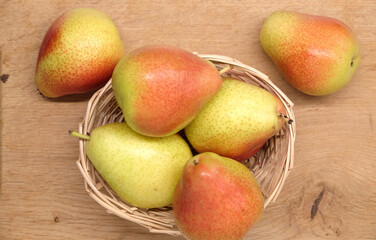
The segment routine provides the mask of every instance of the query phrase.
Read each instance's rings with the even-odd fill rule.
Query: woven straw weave
[[[84,178],[86,190],[90,196],[110,213],[148,228],[150,232],[170,234],[171,235],[181,235],[174,224],[173,211],[171,206],[155,209],[141,209],[131,206],[120,199],[110,188],[95,169],[86,155],[84,150],[85,146],[85,140],[79,140],[79,157],[77,165]],[[294,151],[295,131],[295,121],[291,124],[285,124],[279,133],[272,137],[256,155],[244,163],[253,173],[260,185],[265,199],[265,207],[276,200],[293,165]],[[286,109],[288,118],[295,120],[294,114],[292,110],[293,104],[283,92],[276,87],[266,75],[234,59],[228,57],[216,55],[204,55],[196,54],[202,58],[209,60],[215,64],[218,70],[230,66],[231,70],[223,74],[224,77],[234,77],[250,84],[260,86],[280,98]],[[96,92],[89,101],[86,113],[83,122],[79,123],[79,133],[84,134],[88,134],[96,127],[109,123],[116,122],[120,122],[124,120],[121,110],[117,104],[112,89],[110,80],[104,87]]]

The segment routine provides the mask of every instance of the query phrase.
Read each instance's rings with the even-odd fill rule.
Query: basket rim
[[[255,76],[261,79],[267,83],[268,89],[272,91],[278,98],[280,98],[286,110],[286,115],[294,121],[287,126],[289,134],[288,141],[288,147],[283,172],[276,186],[276,187],[267,199],[265,199],[264,208],[266,208],[270,203],[275,201],[281,192],[285,182],[291,170],[294,166],[294,146],[296,134],[296,127],[295,116],[292,108],[294,105],[292,101],[270,80],[268,76],[254,68],[247,65],[233,58],[225,56],[213,54],[199,54],[196,52],[192,52],[201,58],[221,64],[230,65],[231,69],[237,67],[245,69]],[[79,157],[76,163],[84,179],[85,189],[96,202],[106,209],[108,213],[114,214],[120,217],[148,228],[151,233],[163,233],[171,235],[181,235],[181,233],[177,230],[172,229],[174,225],[172,222],[160,222],[156,223],[156,226],[164,225],[167,230],[154,228],[152,223],[144,221],[145,216],[139,215],[135,218],[134,216],[130,217],[128,213],[133,214],[138,208],[134,207],[128,209],[128,212],[116,208],[117,204],[110,197],[104,196],[92,182],[93,175],[89,176],[89,170],[86,165],[86,155],[84,151],[84,140],[80,139],[79,142]],[[103,95],[105,93],[112,88],[111,78],[103,87],[94,93],[88,102],[86,112],[83,121],[79,123],[79,133],[86,134],[90,125],[90,117],[93,113],[93,105],[95,106]]]

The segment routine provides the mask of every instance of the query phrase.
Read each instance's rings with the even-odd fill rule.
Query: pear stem
[[[195,166],[199,164],[199,162],[195,159],[194,158],[193,162]]]
[[[279,118],[280,117],[283,117],[288,124],[292,124],[293,122],[293,120],[288,117],[288,116],[281,113],[278,113]]]
[[[78,132],[71,130],[68,131],[71,136],[77,137],[81,139],[90,140],[90,136],[78,133]]]
[[[229,65],[225,66],[227,67],[222,68],[219,72],[220,75],[229,71],[230,69],[231,71],[231,66]]]

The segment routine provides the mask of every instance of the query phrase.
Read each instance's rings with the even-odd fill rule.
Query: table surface
[[[78,124],[83,118],[90,95],[64,97],[56,100],[47,99],[38,94],[34,81],[35,68],[39,48],[44,35],[51,23],[66,10],[78,7],[91,7],[99,9],[111,16],[119,31],[127,52],[143,45],[160,43],[175,45],[191,51],[219,54],[232,57],[263,72],[293,101],[297,127],[297,135],[295,147],[295,164],[278,199],[267,208],[258,224],[251,229],[246,239],[376,239],[376,107],[376,2],[372,0],[337,1],[333,0],[291,1],[253,0],[217,1],[71,1],[19,1],[0,1],[0,74],[10,74],[7,83],[0,82],[1,102],[1,178],[0,201],[0,239],[39,239],[91,239],[117,240],[122,239],[183,239],[179,237],[151,233],[145,228],[107,213],[104,209],[90,198],[85,190],[82,177],[75,163],[78,157],[78,140],[68,136],[68,129],[78,129]],[[361,61],[358,70],[350,83],[338,93],[323,97],[311,97],[298,92],[285,81],[262,49],[259,40],[259,32],[265,18],[274,11],[283,9],[339,18],[350,26],[359,38],[361,53]],[[311,209],[321,192],[322,197],[316,216],[311,218]]]

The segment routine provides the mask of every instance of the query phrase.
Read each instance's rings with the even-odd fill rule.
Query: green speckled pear
[[[91,132],[90,139],[85,146],[86,153],[92,163],[100,174],[122,200],[134,206],[144,208],[154,208],[166,206],[171,204],[175,187],[178,182],[185,164],[192,156],[191,150],[186,142],[179,135],[175,134],[168,137],[160,138],[147,137],[137,133],[130,129],[127,124],[123,123],[113,123],[101,126],[95,129]]]
[[[185,129],[186,136],[196,151],[200,153],[205,152],[213,152],[223,156],[231,158],[241,162],[251,157],[264,145],[267,140],[278,132],[286,121],[280,114],[285,115],[286,111],[282,103],[276,96],[261,88],[236,79],[228,78],[224,78],[222,86],[219,92],[209,102]]]

